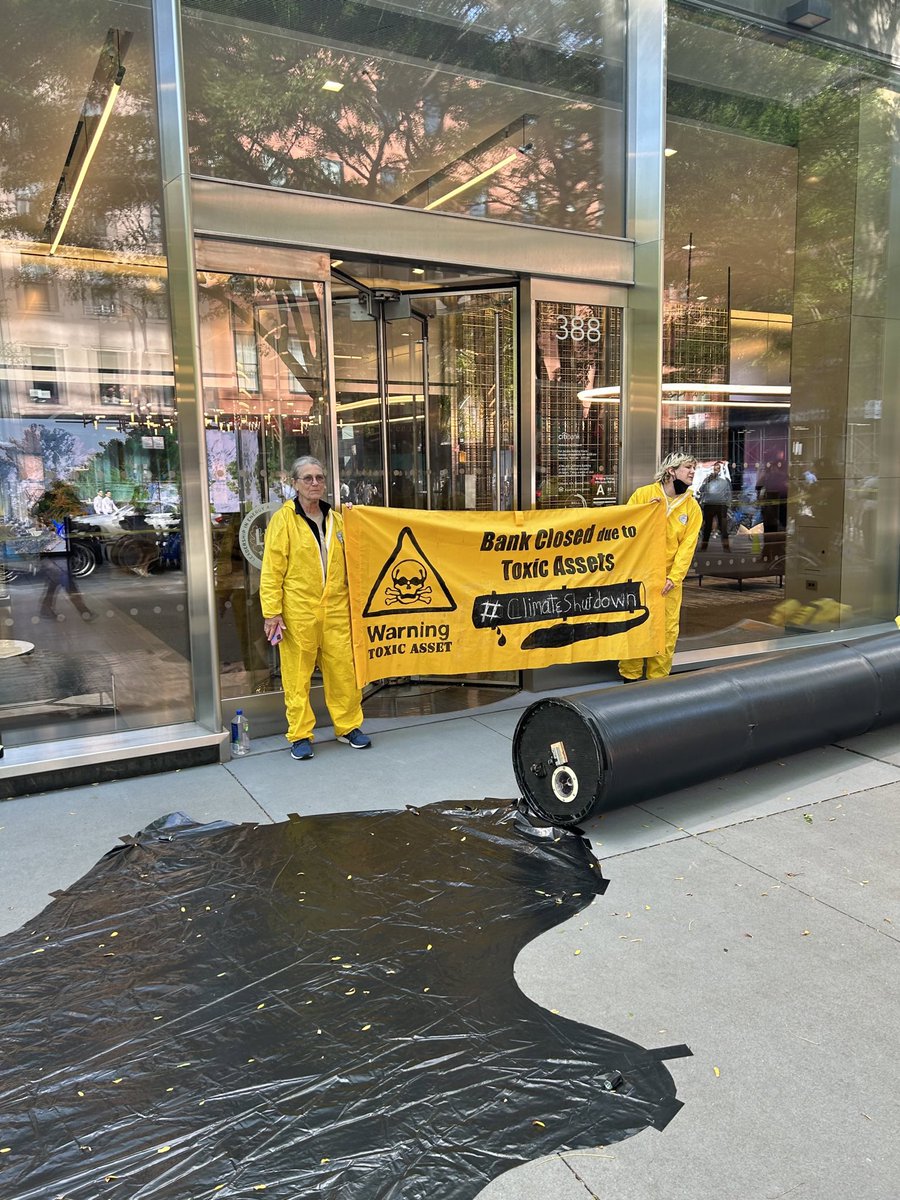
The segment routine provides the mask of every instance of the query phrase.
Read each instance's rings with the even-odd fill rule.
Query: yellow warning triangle
[[[457,606],[441,576],[428,557],[422,550],[411,528],[407,526],[401,530],[394,549],[385,561],[370,592],[362,613],[362,617],[372,617],[456,611]]]

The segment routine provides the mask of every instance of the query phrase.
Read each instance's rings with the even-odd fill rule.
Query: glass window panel
[[[878,502],[896,471],[900,431],[888,350],[898,303],[883,284],[889,272],[887,248],[899,233],[894,151],[900,119],[900,98],[886,66],[797,36],[786,40],[748,22],[708,14],[688,4],[669,4],[665,288],[661,451],[688,450],[701,460],[694,485],[703,500],[703,482],[717,462],[731,482],[727,543],[710,520],[686,590],[682,633],[699,645],[868,623],[895,615],[898,566],[896,506]]]
[[[148,5],[29,0],[6,26],[0,49],[0,315],[0,642],[5,661],[0,688],[5,744],[12,745],[192,720],[193,708],[179,512],[181,473],[175,428],[166,272],[159,222],[160,179]],[[83,163],[88,137],[99,138],[76,198],[72,164]],[[117,67],[125,69],[105,127],[97,126]]]
[[[185,8],[185,46],[193,169],[199,174],[472,216],[614,235],[624,234],[624,1],[575,0],[546,5],[533,0],[516,6],[449,3],[300,3],[280,10],[281,28],[265,24],[268,6],[209,0]]]
[[[71,211],[62,243],[131,254],[160,254],[163,250],[160,221],[159,166],[149,5],[75,0],[62,6],[52,0],[31,0],[6,22],[0,57],[0,110],[5,116],[0,144],[0,236],[34,242],[50,241],[54,211],[60,214],[76,180],[66,176],[67,159],[80,164],[89,132],[93,132],[117,67],[124,67],[122,83]],[[35,258],[28,271],[40,274],[46,266]]]
[[[540,302],[535,305],[537,340],[536,424],[538,507],[588,507],[612,504],[617,502],[619,465],[619,418],[621,399],[622,310],[598,305]]]
[[[34,272],[24,278],[20,290],[20,306],[23,311],[33,313],[58,311],[58,300],[55,285],[41,270],[41,274]]]
[[[326,374],[322,313],[323,285],[300,280],[202,272],[198,277],[208,480],[213,529],[214,572],[222,696],[230,698],[281,689],[279,655],[265,640],[258,592],[264,535],[270,513],[295,495],[289,477],[295,458],[311,453],[327,464],[325,424]],[[234,365],[235,350],[242,356],[236,377]]]
[[[153,370],[143,369],[145,331],[124,322],[102,336],[120,347],[97,351],[101,318],[87,318],[81,299],[85,275],[96,276],[96,264],[81,268],[72,256],[58,266],[58,313],[10,313],[3,330],[3,407],[0,416],[0,552],[3,570],[0,603],[0,646],[23,649],[4,667],[4,733],[8,744],[49,740],[65,735],[190,720],[192,709],[179,513],[180,467],[171,406],[173,375],[166,325],[156,328]],[[110,286],[122,305],[136,306],[149,277],[154,286],[163,278],[162,268],[147,268],[148,275],[111,269]],[[8,286],[31,256],[0,248],[0,281]],[[29,344],[28,337],[52,331],[68,348]],[[147,655],[154,656],[154,689],[145,688]],[[152,397],[167,396],[166,412]],[[110,388],[117,394],[115,405],[106,400]]]
[[[516,394],[516,298],[513,292],[499,289],[491,292],[416,298],[416,308],[428,316],[428,424],[431,507],[438,509],[506,510],[514,507],[514,465]]]
[[[334,363],[339,465],[341,480],[342,499],[359,504],[385,504],[382,404],[379,389],[379,366],[378,324],[356,294],[343,296],[345,285],[337,283],[332,310],[332,323],[334,342]]]

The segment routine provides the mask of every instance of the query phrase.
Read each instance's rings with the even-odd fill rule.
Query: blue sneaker
[[[371,747],[371,739],[358,728],[357,728],[344,735],[339,736],[336,740],[348,744],[353,748],[362,749]]]
[[[296,760],[307,760],[315,757],[310,739],[302,739],[293,743],[291,750],[291,757]]]

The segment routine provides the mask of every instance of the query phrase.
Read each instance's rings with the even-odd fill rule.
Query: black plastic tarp
[[[513,962],[522,945],[585,908],[606,886],[587,843],[575,832],[535,827],[512,806],[488,802],[297,818],[276,825],[192,826],[188,818],[168,818],[112,851],[25,928],[0,940],[3,1051],[0,1061],[0,1195],[6,1200],[121,1200],[328,1196],[345,1200],[468,1200],[497,1175],[522,1162],[562,1149],[613,1143],[650,1126],[662,1128],[681,1105],[663,1059],[689,1052],[683,1047],[648,1051],[620,1037],[554,1015],[524,997],[513,979]]]

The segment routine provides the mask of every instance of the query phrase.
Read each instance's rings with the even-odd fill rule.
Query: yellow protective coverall
[[[317,539],[291,499],[275,512],[267,528],[260,584],[260,601],[264,618],[281,614],[286,629],[279,648],[288,727],[287,738],[292,743],[313,736],[315,717],[309,698],[311,676],[318,660],[323,679],[326,703],[337,737],[363,725],[361,692],[356,683],[350,625],[350,612],[341,514],[323,503],[328,568],[325,572]]]
[[[667,496],[661,483],[655,482],[637,489],[629,499],[628,504],[641,504],[657,500],[665,504],[667,509],[666,538],[666,576],[674,585],[665,597],[665,649],[663,654],[645,659],[621,660],[618,665],[619,673],[626,679],[636,680],[642,676],[645,660],[647,678],[659,678],[669,675],[679,631],[680,612],[682,601],[682,583],[692,561],[703,520],[701,507],[690,490],[673,498]]]

